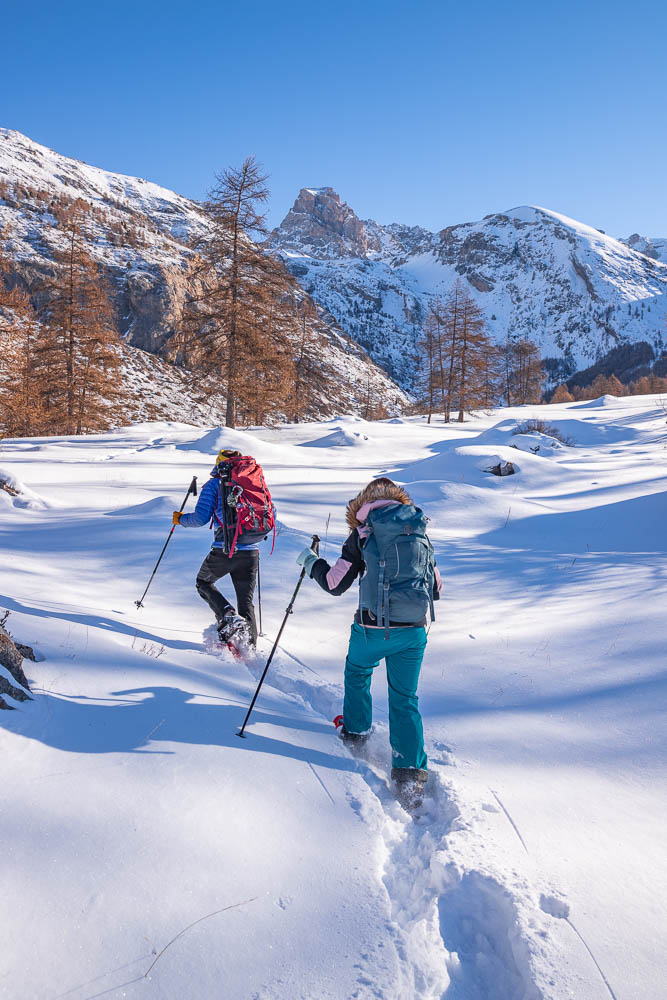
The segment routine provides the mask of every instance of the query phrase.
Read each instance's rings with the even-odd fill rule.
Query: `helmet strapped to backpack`
[[[212,472],[219,480],[219,495],[212,522],[217,522],[216,537],[221,533],[224,546],[229,545],[229,557],[233,555],[238,543],[253,544],[266,538],[269,533],[273,532],[272,553],[275,542],[275,524],[274,511],[270,493],[266,485],[261,466],[250,456],[234,455],[219,461]],[[233,537],[230,542],[229,535],[232,524],[234,528]]]
[[[389,629],[390,622],[413,623],[424,619],[428,609],[434,621],[433,594],[435,565],[434,550],[426,534],[427,517],[420,509],[411,504],[400,503],[381,507],[371,511],[365,521],[371,532],[365,540],[360,540],[366,570],[360,582],[360,611],[368,610],[376,619],[378,625]]]

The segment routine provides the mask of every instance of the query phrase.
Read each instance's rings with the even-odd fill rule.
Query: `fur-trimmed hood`
[[[357,515],[361,508],[366,504],[381,500],[388,500],[407,505],[414,503],[406,490],[386,477],[381,477],[370,482],[356,497],[349,501],[346,512],[346,520],[351,531],[357,528],[364,522],[358,520]]]

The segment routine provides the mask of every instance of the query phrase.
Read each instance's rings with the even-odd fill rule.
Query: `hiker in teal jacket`
[[[360,599],[352,629],[346,661],[342,737],[352,750],[360,749],[369,737],[372,724],[371,678],[374,669],[385,659],[389,692],[389,728],[393,756],[392,779],[396,782],[401,800],[412,809],[421,801],[421,792],[428,775],[417,695],[418,678],[426,645],[426,614],[440,595],[441,580],[425,530],[428,518],[415,506],[405,490],[385,477],[373,480],[348,505],[346,516],[351,532],[336,563],[332,566],[307,548],[296,559],[326,592],[339,597],[360,577]]]

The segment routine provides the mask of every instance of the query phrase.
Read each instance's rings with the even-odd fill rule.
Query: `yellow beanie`
[[[230,458],[235,457],[241,457],[241,452],[237,450],[227,449],[221,449],[218,454],[216,460],[216,465]]]

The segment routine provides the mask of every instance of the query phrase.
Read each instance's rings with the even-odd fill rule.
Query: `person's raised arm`
[[[307,574],[319,584],[322,589],[333,596],[339,596],[346,592],[354,581],[363,571],[363,559],[359,548],[357,531],[355,529],[343,545],[341,555],[332,567],[324,558],[319,557],[309,549],[304,549],[297,558],[297,562],[305,567]]]

